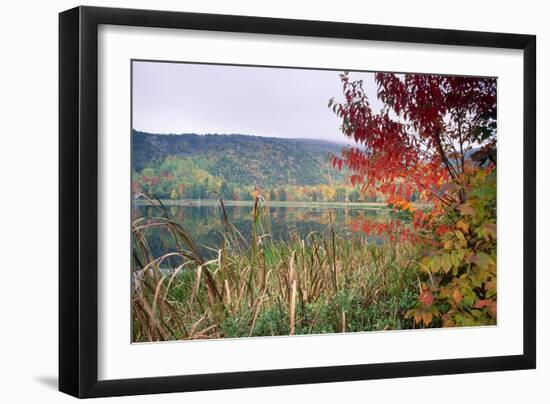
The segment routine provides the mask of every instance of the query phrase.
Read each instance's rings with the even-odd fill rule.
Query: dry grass
[[[313,232],[302,239],[295,235],[287,242],[271,240],[268,215],[261,197],[256,199],[253,210],[252,238],[249,243],[226,218],[223,201],[219,201],[224,215],[224,243],[216,252],[214,259],[206,260],[182,225],[174,221],[160,201],[148,195],[139,195],[158,209],[158,216],[148,219],[138,218],[132,224],[133,256],[132,299],[133,321],[133,338],[135,342],[148,341],[343,332],[383,329],[411,328],[412,324],[403,318],[404,312],[414,304],[417,292],[416,276],[407,266],[410,246],[404,245],[367,243],[362,239],[339,236],[332,228],[324,234]],[[148,240],[153,231],[165,231],[174,239],[175,250],[158,257],[153,256]]]

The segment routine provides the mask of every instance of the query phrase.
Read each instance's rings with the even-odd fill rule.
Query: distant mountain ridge
[[[329,155],[339,153],[344,145],[322,140],[281,138],[234,134],[210,134],[200,135],[192,133],[174,134],[154,134],[133,130],[133,173],[138,174],[147,168],[156,170],[181,171],[186,167],[199,170],[227,183],[241,186],[276,187],[292,185],[302,186],[328,184],[334,179],[341,181],[342,175],[332,168],[329,163]],[[179,161],[178,169],[173,161]],[[186,175],[180,172],[180,176]]]

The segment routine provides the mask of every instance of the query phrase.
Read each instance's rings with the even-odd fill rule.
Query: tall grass
[[[404,313],[415,304],[418,293],[418,285],[415,273],[407,264],[411,246],[406,244],[384,243],[370,243],[361,238],[343,236],[330,227],[325,233],[313,232],[302,238],[296,233],[287,241],[274,240],[271,236],[269,217],[262,197],[256,198],[252,213],[252,237],[248,240],[229,222],[222,200],[220,204],[223,215],[223,243],[213,251],[213,258],[205,259],[182,223],[175,222],[160,201],[148,195],[139,195],[156,207],[157,214],[148,219],[136,218],[132,225],[133,257],[132,295],[133,325],[133,342],[149,341],[325,333],[412,328],[412,320],[404,320]],[[150,237],[153,231],[166,231],[173,240],[174,250],[155,258],[150,245]]]

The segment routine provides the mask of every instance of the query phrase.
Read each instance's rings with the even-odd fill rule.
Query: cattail
[[[295,330],[294,325],[295,321],[295,317],[296,295],[296,280],[293,280],[292,283],[290,301],[290,334],[288,335],[293,335]]]

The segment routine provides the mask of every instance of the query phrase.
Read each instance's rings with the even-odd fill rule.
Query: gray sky
[[[328,107],[328,101],[332,96],[342,100],[342,86],[337,71],[271,68],[177,63],[133,62],[133,129],[154,133],[217,133],[224,134],[235,133],[265,136],[322,139],[349,143],[339,130],[339,120]],[[370,101],[376,103],[376,89],[372,73],[361,73],[351,72],[351,79],[363,79]]]

